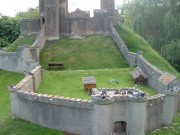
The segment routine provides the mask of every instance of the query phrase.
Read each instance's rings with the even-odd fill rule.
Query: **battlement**
[[[99,9],[95,9],[94,12],[94,17],[107,17],[114,16],[117,10],[111,10]]]
[[[17,93],[17,97],[24,100],[35,102],[39,102],[43,103],[56,105],[69,107],[85,109],[90,109],[91,111],[92,107],[92,103],[91,100],[82,99],[70,98],[71,97],[56,96],[44,94],[40,94],[32,92],[25,91],[21,90],[18,90]]]
[[[70,19],[77,18],[90,18],[90,11],[83,11],[78,8],[74,11],[75,12],[69,13],[69,15],[65,18],[72,18]]]

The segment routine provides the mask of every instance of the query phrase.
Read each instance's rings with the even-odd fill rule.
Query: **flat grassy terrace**
[[[0,71],[0,135],[65,135],[62,132],[45,128],[22,120],[17,119],[13,119],[11,115],[10,102],[10,96],[8,90],[8,85],[15,85],[21,80],[24,78],[24,75],[16,73],[9,72],[1,70]]]
[[[132,78],[130,74],[128,73],[134,68],[121,68],[117,69],[104,69],[84,70],[79,70],[59,71],[49,71],[45,70],[43,73],[43,78],[42,82],[38,91],[38,93],[42,93],[46,94],[63,96],[67,97],[76,98],[86,99],[90,99],[90,96],[88,96],[87,92],[83,90],[82,79],[82,77],[93,76],[95,76],[97,84],[97,88],[122,88],[133,87],[135,86]],[[139,86],[139,90],[140,89],[146,92],[150,95],[156,95],[155,91],[151,89],[146,86]],[[117,79],[119,82],[119,84],[111,83],[107,83],[112,79]]]
[[[18,47],[21,46],[31,46],[34,42],[36,38],[36,35],[28,35],[30,36],[26,35],[20,35],[18,39],[17,39],[8,47],[6,51],[9,52],[17,52]]]
[[[60,40],[56,41],[47,42],[44,49],[42,51],[40,57],[40,62],[41,66],[45,69],[48,69],[48,62],[61,62],[65,63],[65,69],[77,70],[82,69],[92,69],[113,68],[123,68],[128,67],[128,66],[122,55],[119,51],[115,43],[112,38],[108,36],[97,35],[95,36],[89,36],[86,38],[82,40],[72,39],[69,37],[61,37]]]

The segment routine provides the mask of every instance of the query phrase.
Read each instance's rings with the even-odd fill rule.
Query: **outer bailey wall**
[[[18,52],[1,52],[0,55],[0,69],[1,69],[9,71],[18,72],[23,73],[24,71],[29,72],[34,68],[36,64],[34,62],[32,59],[32,57],[29,47],[19,47]]]
[[[34,93],[34,91],[36,91],[40,84],[41,80],[41,67],[37,65],[30,73],[30,75],[28,75],[21,81],[15,86],[16,90],[17,91],[11,91],[11,100],[12,112],[14,117],[24,119],[43,126],[63,131],[68,131],[74,133],[85,135],[92,135],[93,129],[92,131],[93,114],[92,105],[91,101],[79,99],[69,98],[60,97],[56,96],[51,96]]]
[[[130,52],[126,45],[120,36],[117,32],[113,25],[111,23],[110,27],[110,31],[112,36],[123,55],[130,66],[136,66],[140,68],[146,75],[147,73],[148,79],[148,84],[149,86],[157,91],[157,93],[161,94],[165,94],[165,90],[169,90],[168,89],[173,87],[174,86],[179,86],[180,88],[180,83],[176,78],[176,81],[171,82],[168,86],[164,84],[157,80],[164,74],[161,70],[160,70],[147,61],[142,55],[138,53],[134,53]],[[178,107],[179,109],[180,111],[180,107]],[[178,102],[179,103],[180,105],[180,102]]]
[[[73,99],[61,97],[55,97],[44,95],[32,93],[25,93],[22,91],[18,91],[16,92],[12,92],[11,94],[11,98],[13,98],[12,105],[15,106],[13,111],[16,118],[21,118],[32,122],[46,127],[63,131],[66,131],[78,134],[85,135],[93,135],[92,131],[93,114],[92,105],[91,101],[78,99]]]
[[[30,47],[20,47],[18,48],[18,52],[0,52],[0,69],[6,70],[9,71],[24,73],[24,71],[29,72],[39,63],[39,55],[40,51],[44,48],[44,45],[46,41],[45,31],[45,27],[43,27],[41,31],[39,33],[36,40],[32,46]]]
[[[40,19],[24,19],[26,20],[22,20],[21,25],[21,33],[24,34],[37,34],[40,30],[41,28],[40,23]]]
[[[146,104],[146,123],[145,130],[146,132],[151,131],[163,125],[163,109],[164,99],[164,95],[155,95],[157,96],[150,97]]]
[[[30,73],[31,76],[32,74],[33,82],[33,90],[36,91],[37,91],[38,88],[41,82],[42,73],[41,68],[41,66],[38,66],[34,68]]]
[[[137,67],[139,67],[146,75],[147,73],[148,79],[148,85],[152,88],[156,90],[158,90],[156,91],[160,94],[164,94],[164,92],[159,91],[162,89],[157,87],[159,87],[158,84],[159,84],[158,79],[159,78],[163,75],[163,72],[158,69],[148,62],[142,55],[138,55],[137,58]]]
[[[16,85],[16,88],[19,90],[21,90],[25,92],[33,92],[34,90],[33,79],[31,75],[29,75],[27,76]]]
[[[41,66],[37,66],[28,74],[30,75],[28,75],[15,86],[17,89],[18,90],[26,91],[28,92],[32,92],[36,91],[40,84],[41,80],[41,72],[42,74],[41,70]]]
[[[45,26],[43,26],[37,37],[38,37],[32,46],[32,48],[36,47],[34,48],[39,48],[39,51],[41,51],[44,47],[46,41],[45,30]]]

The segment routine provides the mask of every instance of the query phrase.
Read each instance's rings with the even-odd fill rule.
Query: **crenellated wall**
[[[169,74],[168,78],[174,78],[167,84],[165,84],[160,78],[166,75],[168,73],[165,73],[160,70],[156,67],[154,66],[144,58],[141,52],[136,53],[130,52],[126,45],[120,36],[117,32],[113,25],[111,23],[110,30],[111,34],[117,45],[119,49],[122,53],[126,60],[130,66],[136,66],[140,68],[148,77],[148,83],[149,87],[150,87],[157,91],[158,94],[165,94],[165,91],[171,88],[178,86],[180,86],[180,83],[178,79],[174,76],[170,74]],[[178,111],[180,109],[179,107]],[[180,102],[178,102],[179,103],[180,105]]]
[[[40,53],[41,51],[44,47],[46,40],[45,30],[45,26],[43,26],[41,30],[39,32],[36,40],[31,47],[32,48],[39,48]]]
[[[39,86],[41,79],[41,68],[42,67],[38,66],[32,70],[29,75],[28,75],[14,87],[9,87],[10,92],[12,113],[15,118],[19,118],[27,120],[42,126],[63,131],[67,131],[73,133],[85,135],[91,135],[108,134],[114,131],[114,123],[121,121],[126,122],[126,132],[130,135],[145,135],[145,132],[150,131],[163,125],[167,125],[171,123],[176,113],[177,109],[177,103],[175,99],[177,98],[177,91],[167,91],[165,95],[157,95],[153,97],[136,97],[125,95],[126,96],[120,95],[111,96],[108,98],[102,99],[93,95],[92,100],[69,98],[70,97],[55,96],[51,95],[34,93]],[[107,89],[107,91],[115,93],[112,91],[117,89]]]
[[[22,20],[21,23],[21,34],[35,34],[39,33],[39,32],[41,29],[40,19],[24,19],[26,20]]]

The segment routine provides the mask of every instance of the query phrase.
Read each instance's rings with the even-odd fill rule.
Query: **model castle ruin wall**
[[[126,122],[127,126],[126,131],[131,135],[144,135],[146,131],[150,131],[162,125],[167,125],[171,123],[174,116],[174,111],[177,107],[177,101],[175,104],[174,100],[177,94],[171,93],[166,95],[157,95],[152,97],[146,98],[135,98],[127,96],[118,96],[103,100],[103,99],[92,98],[92,100],[88,100],[78,99],[67,97],[55,96],[51,95],[34,93],[35,89],[39,86],[41,77],[41,67],[36,67],[32,73],[31,71],[31,75],[26,76],[20,83],[15,86],[13,90],[10,89],[11,102],[12,112],[14,117],[24,119],[43,126],[63,131],[67,131],[78,134],[87,135],[100,135],[98,134],[108,135],[111,131],[113,133],[114,123],[118,121],[122,121]]]
[[[25,19],[27,20],[22,20],[21,23],[21,34],[35,34],[39,33],[39,32],[41,29],[40,19]]]
[[[161,94],[165,94],[165,91],[171,88],[176,86],[179,87],[180,85],[180,84],[179,80],[175,77],[175,78],[172,82],[167,85],[163,83],[163,82],[158,79],[165,74],[160,70],[154,66],[143,57],[141,52],[135,53],[130,52],[126,45],[120,36],[117,32],[113,25],[111,23],[111,30],[112,36],[121,52],[130,66],[136,66],[140,68],[148,77],[148,84],[149,86],[157,91],[157,93]],[[170,76],[174,77],[173,75]]]
[[[25,71],[29,74],[19,83],[13,87],[9,87],[10,91],[12,113],[15,118],[21,118],[46,127],[84,135],[97,135],[101,134],[106,135],[113,131],[114,123],[121,120],[127,124],[126,130],[129,135],[144,135],[146,131],[150,131],[163,125],[167,125],[171,124],[176,112],[180,110],[180,93],[168,90],[171,88],[176,87],[180,87],[180,84],[177,78],[172,76],[173,80],[167,84],[163,82],[160,78],[166,74],[161,71],[148,62],[143,56],[141,52],[136,53],[130,52],[126,45],[111,23],[110,19],[115,16],[108,15],[102,10],[96,10],[94,18],[84,17],[78,18],[77,16],[73,17],[68,14],[68,9],[67,0],[60,1],[58,0],[40,0],[40,20],[25,20],[22,25],[30,25],[26,27],[22,26],[22,32],[28,34],[38,32],[32,27],[38,23],[37,28],[39,30],[39,22],[41,29],[34,44],[30,47],[20,47],[19,51],[15,53],[7,53],[9,52],[0,53],[0,69],[9,70],[7,71],[23,72]],[[144,73],[148,75],[148,85],[156,90],[159,95],[158,95],[144,99],[131,98],[127,96],[121,96],[113,97],[107,100],[108,101],[94,98],[90,100],[77,99],[66,97],[55,96],[51,95],[34,93],[38,88],[41,82],[42,76],[41,67],[37,66],[39,62],[39,53],[43,48],[46,40],[58,39],[61,34],[73,34],[76,30],[85,35],[102,33],[111,35],[130,66],[138,66]],[[111,5],[103,5],[101,6],[111,10]],[[118,20],[113,18],[113,24],[117,24]],[[110,14],[115,11],[112,10],[107,13]],[[74,26],[79,26],[80,26],[72,30]]]

